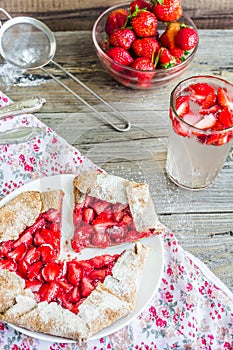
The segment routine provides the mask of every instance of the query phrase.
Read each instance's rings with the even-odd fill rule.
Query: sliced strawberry
[[[42,239],[43,239],[45,243],[49,244],[56,248],[58,243],[57,244],[57,239],[55,239],[55,238],[50,230],[46,228],[42,228],[40,231],[40,235]]]
[[[122,219],[124,215],[124,212],[122,211],[116,211],[118,212],[113,212],[112,217],[114,222],[119,223]]]
[[[22,260],[18,262],[17,272],[19,275],[20,276],[26,279],[29,266],[29,264],[23,260]]]
[[[63,290],[67,293],[73,288],[73,285],[68,282],[65,278],[61,278],[63,279],[59,278],[57,282],[62,289]]]
[[[46,243],[44,239],[43,237],[42,239],[42,237],[39,230],[35,233],[34,238],[34,244],[37,246],[39,246]]]
[[[83,279],[81,281],[81,296],[84,297],[88,297],[90,294],[94,289],[94,287],[91,282],[91,279],[87,278],[88,277],[83,277]]]
[[[103,232],[95,232],[92,238],[91,242],[93,246],[98,247],[103,249],[108,247],[111,243],[109,235]],[[97,224],[96,226],[98,230],[100,230],[100,226],[97,227]],[[101,228],[102,230],[102,227]]]
[[[40,259],[40,253],[37,249],[36,247],[32,246],[27,250],[27,252],[25,256],[24,255],[23,261],[24,261],[29,265],[34,263]]]
[[[126,231],[124,227],[122,226],[115,226],[115,225],[107,229],[107,232],[112,242],[116,243],[114,244],[122,242],[125,236]]]
[[[131,223],[132,223],[133,220],[131,215],[127,214],[125,214],[122,219],[120,223],[120,225],[127,225]]]
[[[93,268],[97,268],[97,269],[105,267],[114,262],[115,262],[118,257],[118,255],[112,255],[104,254],[106,255],[98,256],[94,257],[90,259],[91,264],[95,267]]]
[[[78,286],[74,286],[76,287],[73,287],[71,291],[68,293],[68,297],[69,301],[72,301],[70,302],[75,303],[79,302],[80,298],[80,291]]]
[[[108,202],[104,200],[100,200],[96,199],[94,203],[93,208],[97,214],[97,215],[101,214],[101,213],[111,209],[111,204]]]
[[[46,301],[49,303],[55,299],[59,292],[59,285],[55,282],[50,282],[42,285],[39,290],[38,293],[40,297],[40,301]]]
[[[209,130],[213,129],[217,122],[217,119],[214,114],[209,114],[205,116],[200,120],[200,121],[195,124],[195,127],[204,130]]]
[[[78,308],[80,304],[80,302],[78,302],[75,304],[69,301],[69,296],[67,294],[63,293],[59,295],[59,299],[62,306],[63,307],[67,309],[75,314],[79,313],[78,312]]]
[[[92,280],[103,282],[106,276],[106,269],[97,269],[99,270],[94,270],[90,273],[88,277]]]
[[[51,263],[47,263],[43,268],[41,272],[43,277],[46,282],[50,282],[56,280],[61,274],[62,270],[62,266],[58,264],[55,262],[49,262]]]
[[[214,92],[210,92],[207,96],[203,103],[202,108],[204,109],[208,109],[213,106],[216,105],[217,97],[217,96]]]
[[[179,96],[176,100],[176,110],[177,114],[181,117],[184,117],[184,115],[190,112],[190,106],[189,102],[190,100],[188,95],[184,95],[186,96]]]
[[[1,259],[0,262],[0,269],[6,269],[10,271],[16,271],[17,269],[17,264],[14,260],[9,258],[4,258],[6,259]]]
[[[222,87],[218,88],[217,95],[218,104],[222,107],[227,107],[232,110],[233,110],[233,97],[229,95],[229,94],[225,88],[220,88]]]
[[[233,109],[231,112],[230,109],[228,107],[224,107],[222,111],[218,114],[219,120],[225,128],[228,128],[233,126]]]
[[[2,242],[0,245],[0,254],[3,255],[8,255],[8,253],[12,250],[14,246],[14,242],[13,240],[9,240],[9,241]]]
[[[206,142],[204,142],[208,145],[220,146],[223,145],[228,142],[228,135],[225,133],[220,133],[218,134],[212,134],[208,136]]]
[[[77,262],[73,261],[69,262],[68,261],[67,270],[67,281],[75,286],[79,284],[82,277],[82,270],[78,264]]]
[[[42,282],[37,280],[26,280],[25,283],[25,288],[28,288],[32,290],[32,292],[38,292],[42,285]]]
[[[43,265],[41,261],[38,261],[36,262],[30,266],[28,268],[27,275],[27,279],[29,280],[33,280],[39,277],[40,277],[40,275],[41,269]]]
[[[26,252],[27,248],[26,248],[25,244],[22,244],[20,245],[10,252],[9,252],[8,256],[14,260],[17,261],[21,260],[24,256]]]
[[[83,211],[82,220],[86,223],[90,224],[95,217],[95,214],[93,209],[91,208],[85,208]]]
[[[90,273],[94,268],[94,267],[90,261],[88,260],[82,260],[78,262],[78,264],[81,268],[83,270],[83,274],[86,275]]]
[[[99,228],[106,228],[111,226],[115,223],[114,222],[112,218],[112,213],[110,212],[101,212],[92,223],[93,227],[98,231]]]
[[[190,85],[189,89],[191,94],[190,95],[190,99],[194,102],[200,105],[202,105],[210,93],[214,93],[214,88],[208,84],[206,83],[198,83]]]
[[[25,244],[27,246],[31,245],[33,241],[33,238],[31,233],[30,230],[27,230],[23,232],[15,242],[14,240],[13,247],[14,248],[15,248],[21,245],[21,244]]]
[[[219,110],[220,107],[218,105],[214,105],[214,106],[207,108],[203,108],[198,112],[202,115],[213,114],[216,114]]]
[[[77,238],[75,239],[76,238],[72,238],[71,241],[71,246],[73,250],[77,253],[79,253],[82,249],[83,245],[79,243],[78,244]]]
[[[37,249],[40,253],[41,259],[44,263],[52,261],[58,257],[58,253],[51,245],[47,244],[42,244],[42,245],[37,248]]]

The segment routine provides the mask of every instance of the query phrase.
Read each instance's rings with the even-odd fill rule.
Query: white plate
[[[164,255],[162,239],[158,236],[154,236],[141,241],[151,247],[151,252],[146,262],[142,280],[138,291],[135,309],[127,316],[120,319],[108,327],[104,329],[89,339],[90,340],[106,336],[115,332],[130,323],[146,306],[148,304],[158,288],[163,271],[164,259]],[[62,236],[62,242],[73,236],[72,216],[73,200],[73,183],[74,175],[65,174],[54,176],[41,178],[31,182],[14,191],[1,200],[1,206],[2,206],[21,193],[26,191],[33,190],[42,191],[62,189],[65,193],[63,211]],[[79,256],[80,259],[87,259],[93,256],[105,253],[113,254],[122,252],[122,250],[132,247],[132,244],[125,244],[120,246],[112,247],[105,249],[85,249]],[[51,342],[74,343],[74,341],[59,337],[31,331],[11,325],[15,329],[25,334],[35,338]],[[67,248],[66,248],[63,252],[66,256]]]

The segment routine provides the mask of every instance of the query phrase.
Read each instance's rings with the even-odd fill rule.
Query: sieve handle
[[[85,105],[95,113],[100,118],[113,127],[115,130],[123,132],[123,131],[127,131],[131,128],[131,124],[129,120],[119,111],[112,106],[103,99],[87,86],[71,73],[69,72],[56,62],[52,60],[51,61],[52,63],[64,72],[75,81],[95,97],[109,109],[122,121],[126,124],[125,128],[121,128],[114,124],[102,114],[99,112],[81,97],[72,90],[66,85],[63,83],[52,74],[42,67],[40,68],[44,71],[49,75],[57,82],[73,95],[75,97],[78,99]]]
[[[28,99],[23,101],[15,102],[11,104],[4,107],[0,108],[0,119],[11,116],[13,116],[25,113],[35,112],[40,110],[43,105],[46,101],[44,98],[34,97],[32,97]]]

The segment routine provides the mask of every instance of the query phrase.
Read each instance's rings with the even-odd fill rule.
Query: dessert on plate
[[[11,200],[0,209],[0,320],[29,330],[81,341],[87,339],[120,318],[126,316],[134,309],[137,291],[141,280],[145,260],[151,248],[137,242],[130,248],[122,249],[121,253],[109,254],[102,250],[95,256],[81,261],[78,254],[61,259],[60,250],[61,237],[63,190],[42,192],[36,191],[23,192]],[[77,196],[77,176],[74,182],[74,196]],[[89,179],[100,176],[89,170]],[[153,229],[151,221],[149,227]],[[79,174],[81,180],[83,174]],[[83,244],[82,249],[87,247]]]

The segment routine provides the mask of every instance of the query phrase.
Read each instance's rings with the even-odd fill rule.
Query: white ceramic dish
[[[131,322],[146,306],[148,304],[158,288],[162,276],[164,263],[164,255],[162,239],[158,236],[154,236],[141,241],[151,247],[151,253],[147,259],[141,284],[138,291],[135,309],[126,317],[122,318],[100,332],[93,336],[90,340],[106,336],[115,332]],[[64,198],[62,232],[62,243],[73,235],[72,217],[73,199],[73,183],[74,175],[65,174],[55,176],[47,177],[35,180],[25,185],[6,196],[1,202],[1,206],[2,206],[21,193],[30,190],[37,190],[41,191],[61,189],[63,190],[65,194]],[[80,259],[87,259],[93,256],[105,253],[113,254],[118,253],[127,248],[132,246],[132,244],[125,244],[120,246],[112,247],[105,249],[85,249],[79,256]],[[74,341],[60,337],[29,331],[29,330],[11,325],[15,329],[25,334],[35,338],[51,342],[74,343]],[[62,254],[70,253],[67,247],[62,249]]]

